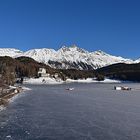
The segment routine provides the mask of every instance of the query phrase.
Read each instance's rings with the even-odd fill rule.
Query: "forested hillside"
[[[110,78],[123,80],[136,81],[140,81],[140,63],[136,64],[130,64],[118,63],[120,64],[115,64],[105,67],[101,68],[97,70],[98,73],[103,75],[106,76],[110,77]]]
[[[44,64],[36,62],[36,61],[30,58],[26,57],[20,57],[15,59],[10,57],[4,56],[6,57],[0,57],[0,69],[1,81],[2,81],[7,84],[11,84],[14,83],[16,78],[27,77],[36,77],[37,75],[37,73],[40,67],[42,67],[46,68],[47,72],[49,72],[50,73],[55,71],[55,70]]]
[[[84,70],[66,69],[68,70],[56,69],[54,69],[50,67],[49,66],[42,63],[40,63],[31,58],[27,57],[22,57],[14,58],[16,59],[7,56],[3,57],[0,57],[0,81],[7,84],[14,84],[17,78],[27,77],[29,78],[34,77],[38,77],[38,72],[39,68],[45,68],[47,73],[48,73],[53,76],[56,72],[62,80],[66,80],[66,78],[77,79],[81,79],[85,78],[85,79],[90,77],[94,78],[95,76],[95,72],[93,69],[92,71]],[[99,80],[101,79],[99,78],[98,78]]]

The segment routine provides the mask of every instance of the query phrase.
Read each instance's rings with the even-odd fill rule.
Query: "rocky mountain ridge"
[[[132,64],[133,63],[138,63],[140,62],[139,58],[138,60],[127,59],[119,56],[114,56],[106,53],[100,50],[99,51],[89,52],[85,50],[74,45],[70,47],[68,47],[64,46],[58,50],[57,51],[53,49],[44,48],[40,49],[32,49],[25,52],[20,51],[20,50],[8,48],[1,48],[0,51],[0,56],[7,56],[14,57],[14,58],[23,56],[32,58],[37,61],[48,65],[52,67],[52,68],[63,69],[73,69],[86,70],[90,70],[99,68],[113,64],[120,63]]]

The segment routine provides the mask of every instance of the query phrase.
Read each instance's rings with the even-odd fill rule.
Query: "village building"
[[[46,72],[46,69],[44,68],[39,68],[38,75],[38,77],[50,77],[50,74]]]
[[[56,78],[60,77],[59,76],[58,73],[55,73],[54,76]]]

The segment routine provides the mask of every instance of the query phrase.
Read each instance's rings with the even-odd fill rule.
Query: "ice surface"
[[[28,93],[16,100],[8,106],[6,110],[1,111],[0,116],[0,139],[7,140],[7,136],[9,136],[14,140],[50,140],[54,139],[59,140],[140,140],[140,95],[139,84],[133,83],[134,84],[128,83],[115,83],[111,84],[93,83],[89,84],[75,83],[70,84],[54,85],[25,85],[33,90],[25,91]],[[113,90],[113,86],[127,86],[132,88],[132,91],[119,91]],[[74,86],[74,91],[68,91],[64,89],[70,88]]]

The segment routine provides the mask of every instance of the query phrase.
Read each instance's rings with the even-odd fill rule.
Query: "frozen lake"
[[[26,85],[33,90],[27,91],[21,95],[8,105],[7,109],[0,112],[0,140],[140,140],[140,84],[132,83],[134,84],[124,84],[136,90],[128,91],[117,91],[113,90],[113,86],[121,84],[85,84],[71,83],[73,84],[59,85],[39,85],[41,86],[33,85]],[[64,90],[69,87],[73,87],[76,88],[72,91]]]

